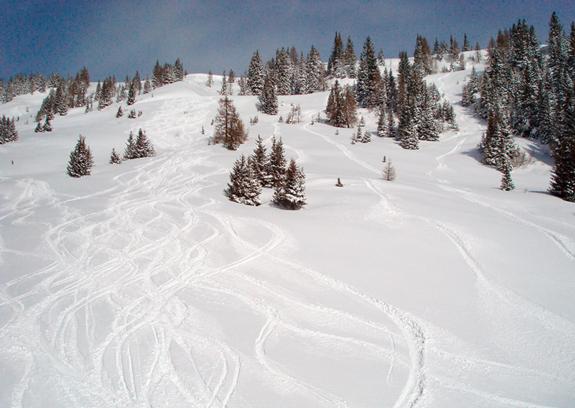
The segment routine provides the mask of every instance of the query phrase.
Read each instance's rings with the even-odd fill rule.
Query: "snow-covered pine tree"
[[[258,103],[258,109],[262,112],[271,115],[276,115],[278,112],[278,100],[275,89],[274,82],[269,74],[265,77],[263,88],[259,94]]]
[[[252,95],[260,95],[263,89],[264,83],[264,70],[262,62],[258,51],[256,51],[251,58],[250,63],[248,68],[247,79],[247,85]]]
[[[298,167],[292,158],[286,170],[284,183],[275,187],[273,199],[274,204],[286,209],[295,210],[302,208],[306,204],[305,189],[305,175],[302,168]]]
[[[91,169],[93,165],[93,160],[92,155],[90,149],[87,145],[84,137],[80,136],[78,141],[74,149],[70,154],[69,162],[67,168],[67,174],[72,177],[80,177],[92,174],[91,173]]]
[[[149,140],[145,133],[142,129],[139,129],[137,138],[136,139],[135,146],[134,150],[136,158],[140,158],[151,157],[155,155],[155,150],[152,144]]]
[[[275,67],[275,80],[276,90],[278,95],[290,95],[292,92],[291,84],[292,86],[292,75],[293,67],[290,60],[288,53],[285,49],[286,48],[282,48],[276,52]]]
[[[568,201],[575,202],[575,97],[572,90],[570,91],[567,98],[564,110],[565,110],[564,119],[561,128],[561,134],[556,144],[553,149],[554,165],[551,178],[550,193],[563,199]]]
[[[143,93],[146,94],[150,93],[152,89],[151,83],[149,79],[150,78],[146,78],[145,82],[144,83]]]
[[[406,52],[402,51],[399,55],[400,59],[398,69],[398,79],[396,104],[397,104],[396,112],[399,114],[406,103],[407,97],[407,90],[409,79],[411,75],[411,66],[409,62],[408,56]]]
[[[260,183],[261,187],[271,187],[273,183],[272,182],[272,176],[270,173],[271,168],[270,163],[270,159],[268,155],[262,139],[259,134],[256,140],[256,147],[251,157],[253,161],[251,161],[254,172],[256,178]]]
[[[247,134],[245,131],[244,125],[239,116],[233,104],[231,99],[226,96],[219,100],[218,114],[215,119],[215,125],[214,134],[211,141],[214,144],[222,143],[224,147],[230,150],[235,150],[247,140]]]
[[[136,96],[137,92],[136,84],[132,81],[130,81],[129,88],[129,90],[127,100],[127,105],[129,106],[134,104],[136,100]]]
[[[121,105],[118,109],[117,113],[116,114],[116,118],[119,118],[123,116],[123,111]]]
[[[383,104],[380,108],[379,113],[377,125],[377,135],[380,137],[385,137],[389,136],[388,131],[389,129],[387,125],[386,114],[386,110]]]
[[[374,108],[380,102],[381,84],[381,77],[375,56],[373,44],[369,36],[366,38],[361,55],[359,67],[357,75],[356,92],[357,101],[360,107]]]
[[[357,57],[356,57],[352,40],[349,35],[347,39],[346,47],[343,54],[343,58],[346,74],[350,78],[356,78],[356,65]]]
[[[416,45],[414,53],[414,59],[413,68],[419,71],[422,77],[432,73],[432,58],[430,49],[426,38],[420,35],[417,35],[416,40]]]
[[[506,157],[503,161],[501,168],[502,177],[501,182],[500,189],[504,191],[512,191],[515,187],[511,175],[512,166],[511,165],[510,159]]]
[[[121,158],[117,153],[113,147],[113,150],[112,150],[109,162],[111,164],[121,164],[122,159]]]
[[[331,54],[328,61],[327,72],[329,76],[336,78],[344,78],[346,75],[346,70],[344,58],[344,54],[343,45],[340,33],[336,32],[335,35],[334,42]]]
[[[231,201],[247,205],[258,206],[261,204],[260,199],[261,187],[259,182],[255,176],[252,166],[254,165],[242,155],[235,163],[230,174],[230,181],[227,188],[224,191],[225,194]]]
[[[312,93],[316,91],[323,91],[325,87],[324,80],[324,67],[318,50],[312,45],[308,54],[305,64],[305,80],[304,93]]]
[[[271,178],[273,187],[277,187],[282,185],[285,178],[286,166],[286,162],[285,153],[281,137],[278,141],[274,136],[272,139],[272,143],[270,155],[270,161],[269,174],[271,174]]]
[[[124,160],[128,160],[137,158],[136,147],[135,141],[134,138],[133,133],[131,130],[126,144],[126,145],[123,156]]]

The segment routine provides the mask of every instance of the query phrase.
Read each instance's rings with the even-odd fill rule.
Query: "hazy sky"
[[[466,1],[460,0],[365,1],[342,0],[320,1],[285,0],[281,1],[238,1],[84,0],[24,0],[14,1],[0,0],[0,78],[6,78],[18,72],[50,72],[73,73],[85,64],[94,79],[113,73],[121,78],[138,70],[145,74],[149,73],[156,59],[172,62],[180,55],[188,72],[206,72],[210,69],[216,73],[231,68],[239,73],[244,71],[254,50],[259,49],[267,59],[277,47],[294,45],[306,52],[313,43],[319,50],[323,59],[327,60],[335,31],[341,31],[343,36],[351,35],[358,53],[366,36],[371,35],[377,49],[382,48],[386,56],[396,56],[401,49],[412,53],[417,32],[427,36],[431,44],[436,36],[440,39],[448,39],[450,34],[456,35],[460,42],[465,31],[473,42],[479,41],[483,47],[490,35],[522,18],[534,25],[540,40],[547,38],[547,25],[551,11],[556,10],[566,30],[575,18],[575,0],[485,0]]]

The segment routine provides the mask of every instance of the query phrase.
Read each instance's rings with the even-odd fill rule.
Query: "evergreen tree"
[[[407,54],[407,53],[402,51],[399,55],[400,60],[398,70],[397,100],[397,113],[401,112],[402,109],[405,104],[407,96],[407,88],[411,71],[411,68]]]
[[[327,69],[330,76],[337,78],[344,78],[346,75],[346,70],[344,58],[344,54],[343,45],[340,33],[336,32],[332,52],[328,61],[328,65]]]
[[[286,163],[285,152],[283,147],[283,143],[281,139],[276,140],[275,135],[272,139],[272,144],[270,156],[270,171],[272,184],[276,189],[278,186],[282,186],[285,178],[286,167]]]
[[[362,107],[372,108],[376,107],[381,100],[381,77],[375,56],[373,44],[369,36],[367,38],[361,54],[359,67],[357,75],[356,94],[358,104]]]
[[[84,136],[80,136],[78,141],[73,151],[71,152],[69,162],[67,168],[67,174],[72,177],[80,177],[92,174],[91,173],[91,169],[93,165],[93,160],[92,155],[90,149],[86,144]]]
[[[261,112],[271,115],[276,115],[278,112],[278,100],[275,89],[274,83],[269,74],[266,75],[263,87],[258,99],[259,103],[258,108]]]
[[[146,94],[151,92],[152,88],[151,83],[149,79],[150,78],[146,78],[145,82],[144,83],[143,93]]]
[[[575,97],[571,90],[566,101],[564,109],[565,113],[560,132],[561,134],[556,145],[553,150],[554,164],[551,180],[550,193],[565,200],[575,202]]]
[[[147,137],[145,133],[142,129],[139,129],[137,138],[134,146],[134,150],[135,158],[140,158],[151,157],[155,155],[155,150],[152,144]]]
[[[129,85],[129,89],[127,101],[127,105],[129,106],[134,104],[136,99],[137,90],[136,83],[135,85],[134,81],[131,81]]]
[[[235,150],[243,143],[247,140],[247,135],[244,129],[244,126],[231,100],[226,96],[219,100],[219,105],[218,114],[215,120],[215,129],[212,141],[215,144],[222,143],[224,147],[230,150]]]
[[[117,113],[116,114],[116,118],[119,118],[123,116],[123,111],[121,105],[118,109]]]
[[[514,189],[515,187],[511,177],[511,173],[512,167],[509,158],[505,158],[503,162],[501,170],[502,174],[501,184],[500,189],[504,191],[510,191]]]
[[[387,121],[385,113],[385,109],[382,105],[379,109],[379,116],[377,120],[377,135],[380,137],[384,137],[389,136],[387,132],[388,132]]]
[[[312,93],[316,91],[320,91],[324,90],[324,69],[319,52],[313,45],[308,54],[307,59],[305,63],[305,82],[304,89],[305,93]]]
[[[416,47],[414,53],[414,60],[413,69],[416,69],[420,71],[421,76],[427,75],[432,73],[432,61],[431,52],[426,38],[420,35],[417,35],[416,42]]]
[[[255,177],[260,183],[261,187],[271,187],[273,183],[272,176],[270,173],[271,167],[269,158],[267,154],[266,149],[260,136],[258,135],[256,142],[256,147],[251,157],[252,161],[251,161]]]
[[[130,131],[130,132],[125,149],[124,154],[123,156],[124,160],[128,160],[137,158],[136,145],[132,131]]]
[[[345,50],[343,54],[343,58],[346,74],[350,78],[356,78],[356,64],[357,58],[354,49],[353,43],[351,37],[348,36]]]
[[[292,90],[291,88],[292,82],[292,75],[293,67],[290,60],[288,53],[285,49],[286,48],[282,48],[276,52],[275,69],[275,80],[276,90],[278,95],[290,95]]]
[[[464,32],[463,47],[462,51],[467,52],[467,51],[471,51],[471,46],[466,32],[465,34]]]
[[[252,57],[249,66],[247,76],[247,84],[248,88],[253,95],[260,95],[263,89],[264,85],[264,69],[260,58],[259,51],[256,51]]]
[[[253,168],[253,163],[242,155],[234,164],[232,171],[230,174],[230,181],[227,188],[224,192],[225,194],[231,201],[247,205],[258,206],[261,204],[260,200],[261,186],[254,173]]]
[[[110,159],[109,162],[111,164],[121,164],[121,160],[122,161],[120,157],[115,150],[114,148],[111,153]]]
[[[306,204],[305,191],[305,176],[303,170],[297,166],[294,160],[292,159],[289,164],[285,174],[285,179],[284,183],[280,185],[276,185],[273,200],[274,204],[286,209],[295,210],[302,208]]]

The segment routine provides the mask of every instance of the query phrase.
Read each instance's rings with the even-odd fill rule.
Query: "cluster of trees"
[[[340,87],[338,79],[336,80],[330,91],[325,111],[326,113],[329,124],[336,127],[345,127],[349,128],[355,126],[357,119],[357,106],[353,89],[351,86]]]
[[[62,79],[59,74],[51,74],[50,76],[46,77],[40,74],[16,74],[5,82],[0,79],[0,102],[5,103],[10,102],[15,96],[27,94],[32,94],[37,91],[41,92],[45,92],[47,88],[55,88]]]
[[[76,145],[70,155],[67,167],[67,174],[71,177],[77,178],[90,175],[94,162],[93,156],[84,136],[80,135]],[[135,159],[140,158],[155,156],[155,149],[143,130],[139,128],[138,135],[134,140],[134,134],[130,132],[123,157],[123,160]],[[109,162],[111,164],[119,164],[123,161],[114,148],[112,151]]]
[[[15,126],[15,122],[14,118],[9,118],[3,115],[0,119],[0,144],[11,142],[18,140],[18,134]]]
[[[520,20],[509,29],[498,33],[497,37],[489,42],[487,67],[484,73],[480,75],[473,71],[463,90],[462,104],[473,107],[479,115],[488,120],[488,127],[480,146],[484,163],[495,167],[505,175],[505,168],[511,168],[518,151],[513,142],[513,136],[531,137],[550,146],[555,162],[550,189],[551,193],[569,201],[575,201],[575,24],[571,24],[570,37],[566,35],[557,15],[553,13],[550,19],[547,47],[541,47],[534,30],[525,20]]]
[[[224,147],[230,150],[235,150],[247,140],[247,133],[245,130],[244,124],[240,118],[232,101],[228,96],[225,96],[219,100],[218,114],[215,119],[215,128],[213,136],[211,139],[210,143],[215,144],[221,143]]]
[[[155,149],[143,130],[139,128],[138,135],[134,141],[134,137],[133,132],[130,132],[125,149],[123,157],[124,160],[127,160],[140,158],[151,157],[155,155]],[[110,158],[110,162],[116,163],[116,157],[115,150],[113,150]]]
[[[70,108],[81,107],[88,105],[88,98],[87,93],[90,82],[89,71],[84,67],[78,72],[74,78],[70,78],[66,80],[60,77],[55,77],[51,88],[49,93],[44,99],[39,110],[36,115],[35,120],[40,123],[44,120],[46,127],[51,127],[48,122],[53,119],[55,115],[65,116]]]
[[[276,50],[275,57],[264,63],[258,51],[253,54],[245,77],[245,85],[240,87],[241,94],[252,95],[261,95],[264,89],[264,85],[267,81],[269,86],[273,85],[276,95],[288,95],[305,94],[325,90],[325,70],[318,50],[313,45],[306,56],[294,47],[288,48],[283,48]]]
[[[360,60],[355,89],[348,86],[342,89],[336,79],[329,94],[326,110],[328,121],[331,125],[338,127],[353,127],[357,121],[356,107],[359,106],[378,110],[379,116],[377,131],[378,136],[398,138],[401,146],[407,149],[418,149],[419,140],[436,141],[446,125],[452,128],[456,128],[455,115],[452,107],[447,101],[443,101],[435,85],[427,85],[423,78],[430,70],[425,52],[411,64],[406,52],[401,52],[397,82],[392,71],[385,68],[381,76],[371,39],[367,38]],[[358,132],[352,141],[369,141],[369,134],[358,128]],[[418,48],[426,50],[424,38],[417,36]],[[396,128],[396,116],[400,120]]]
[[[178,57],[174,64],[164,63],[162,66],[157,59],[154,69],[153,67],[152,84],[153,88],[156,88],[179,81],[181,81],[184,79],[185,73],[183,65],[180,59]]]
[[[356,78],[356,66],[357,58],[354,50],[354,46],[350,36],[348,36],[345,48],[344,48],[340,32],[335,33],[334,43],[327,67],[327,76],[335,78],[343,78],[347,77],[352,78]]]
[[[248,205],[257,206],[261,204],[260,195],[263,187],[274,188],[273,203],[280,207],[293,210],[301,208],[305,203],[305,176],[302,168],[298,166],[293,158],[287,165],[282,139],[272,138],[271,153],[267,155],[267,149],[259,135],[252,155],[247,159],[243,155],[236,161],[230,174],[230,181],[224,192],[227,197],[232,201]]]
[[[427,85],[423,79],[424,66],[410,63],[406,53],[401,52],[398,70],[397,112],[399,121],[395,135],[404,149],[419,149],[419,140],[436,141],[445,124],[456,129],[455,115],[452,106],[446,101],[441,102],[441,97],[434,84]]]

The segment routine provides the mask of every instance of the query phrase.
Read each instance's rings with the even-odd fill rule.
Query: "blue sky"
[[[86,0],[57,1],[53,0],[21,0],[17,2],[0,0],[0,78],[6,78],[17,72],[50,72],[73,73],[85,64],[95,79],[112,73],[121,78],[138,70],[144,74],[149,73],[156,59],[173,62],[179,55],[189,72],[207,72],[210,68],[215,74],[230,68],[243,73],[253,51],[258,48],[267,58],[278,47],[292,45],[307,52],[312,43],[318,48],[324,60],[328,57],[335,30],[340,31],[344,36],[351,35],[358,53],[366,36],[370,35],[378,49],[382,48],[386,56],[396,56],[401,49],[412,53],[417,32],[424,35],[432,42],[434,38],[447,39],[452,33],[460,40],[466,31],[472,42],[479,41],[482,45],[498,30],[509,26],[519,18],[524,18],[535,27],[540,40],[547,37],[547,25],[551,11],[556,10],[566,30],[575,18],[575,0],[513,0],[465,1],[461,0],[389,1],[305,1],[301,0],[237,1]]]

